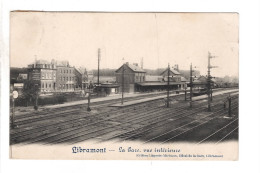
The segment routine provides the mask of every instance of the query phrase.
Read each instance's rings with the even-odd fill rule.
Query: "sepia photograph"
[[[239,160],[239,13],[171,13],[149,12],[55,12],[33,11],[11,11],[10,16],[10,132],[10,159],[72,159],[97,160]]]

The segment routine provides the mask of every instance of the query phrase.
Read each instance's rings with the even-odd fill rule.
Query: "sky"
[[[211,65],[219,67],[212,69],[212,75],[218,77],[222,77],[226,75],[233,76],[238,76],[238,65],[239,61],[238,52],[238,13],[100,13],[66,12],[12,12],[10,16],[10,67],[27,67],[27,65],[34,62],[35,58],[49,60],[53,59],[58,60],[68,60],[72,66],[78,67],[83,66],[90,70],[97,69],[97,64],[98,48],[101,48],[101,55],[100,68],[119,68],[125,62],[140,64],[143,57],[143,65],[145,69],[149,69],[166,68],[169,62],[170,66],[179,65],[179,69],[188,70],[191,62],[202,75],[207,74],[208,56],[208,52],[217,57],[211,60]]]

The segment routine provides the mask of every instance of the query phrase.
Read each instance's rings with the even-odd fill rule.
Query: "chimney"
[[[141,59],[141,69],[143,69],[143,56]]]
[[[127,65],[129,65],[129,62],[124,63]]]
[[[34,68],[36,68],[37,60],[37,55],[35,55],[35,59]]]

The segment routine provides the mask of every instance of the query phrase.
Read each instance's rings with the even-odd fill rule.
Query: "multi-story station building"
[[[57,85],[56,91],[59,92],[70,92],[74,91],[76,87],[78,82],[80,82],[81,81],[77,81],[75,73],[75,68],[71,66],[70,66],[68,61],[60,61],[62,62],[57,62],[57,77],[56,81]]]
[[[53,60],[50,62],[43,60],[35,60],[35,63],[33,64],[28,65],[28,80],[32,82],[36,87],[36,84],[38,88],[41,93],[50,92],[54,92],[56,89],[56,74],[57,68],[54,60]]]
[[[115,71],[116,75],[116,81],[119,85],[119,92],[122,92],[122,88],[124,88],[124,92],[135,92],[135,85],[137,82],[140,83],[145,82],[145,78],[146,72],[135,63],[136,64],[129,64],[128,62],[124,64],[121,67]]]

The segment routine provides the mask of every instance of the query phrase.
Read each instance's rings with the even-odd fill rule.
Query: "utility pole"
[[[97,83],[99,86],[99,73],[100,59],[101,53],[100,52],[100,48],[98,48],[98,76]]]
[[[208,84],[207,90],[208,88],[207,92],[208,96],[208,111],[211,111],[211,108],[212,94],[211,82],[212,76],[210,74],[210,69],[212,68],[216,68],[216,66],[211,66],[210,61],[211,58],[215,58],[215,56],[211,56],[211,54],[212,53],[208,52],[208,75],[207,84],[208,82],[207,86]]]
[[[141,69],[143,69],[143,56],[141,59]]]
[[[193,93],[192,89],[193,85],[192,72],[192,64],[191,62],[190,69],[190,108],[192,108],[192,96],[193,94],[192,91]]]
[[[35,104],[34,109],[37,110],[38,110],[38,97],[39,93],[37,92],[39,92],[39,88],[38,84],[34,84],[35,90]]]
[[[122,97],[121,102],[122,106],[124,102],[124,70],[125,72],[124,68],[124,64],[123,62],[122,71]]]
[[[87,111],[91,112],[89,111],[91,111],[90,105],[90,101],[91,91],[92,88],[90,88],[90,83],[88,87],[87,86],[88,94],[88,104]]]
[[[170,77],[169,79],[170,71],[170,66],[168,62],[168,72],[167,76],[168,74],[167,81],[167,109],[169,106],[169,95],[170,85],[169,81]]]

